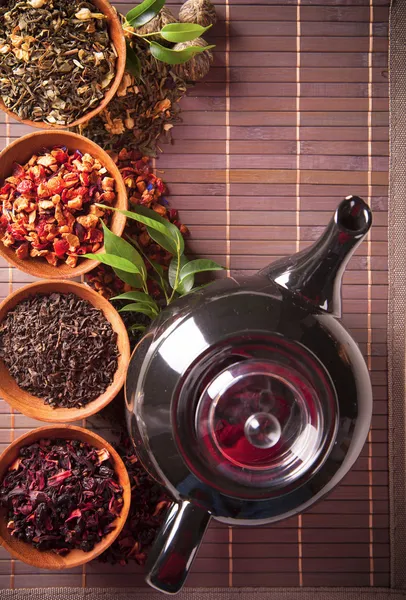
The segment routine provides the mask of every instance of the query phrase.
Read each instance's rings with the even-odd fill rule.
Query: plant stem
[[[142,38],[145,38],[158,35],[161,33],[159,32],[151,32],[153,33],[143,34],[135,34]]]
[[[143,39],[148,43],[150,44],[150,41],[146,38],[149,36],[155,35],[159,34],[159,32],[155,32],[150,34],[144,34],[146,35],[139,34],[124,27],[123,26],[123,30],[128,33],[137,37]]]

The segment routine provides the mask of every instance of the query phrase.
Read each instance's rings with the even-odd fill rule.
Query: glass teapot
[[[340,481],[357,459],[368,434],[372,410],[372,393],[368,370],[358,347],[338,319],[341,314],[341,279],[346,263],[371,226],[372,212],[361,198],[350,196],[341,202],[321,238],[309,248],[289,258],[277,261],[253,276],[222,279],[178,300],[159,315],[136,348],[130,362],[126,384],[127,426],[142,463],[155,479],[167,488],[175,500],[149,555],[147,582],[160,591],[174,594],[181,588],[211,517],[230,525],[258,525],[269,524],[304,511],[326,494]]]

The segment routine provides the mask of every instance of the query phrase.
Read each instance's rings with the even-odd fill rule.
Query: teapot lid
[[[293,367],[275,358],[271,360],[253,358],[229,365],[214,376],[204,390],[198,402],[195,417],[195,430],[201,456],[211,469],[216,469],[226,478],[242,484],[273,489],[289,485],[304,475],[321,455],[336,417],[321,400],[313,384]]]

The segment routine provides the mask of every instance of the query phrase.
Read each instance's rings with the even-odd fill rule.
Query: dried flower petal
[[[7,509],[7,528],[15,538],[22,542],[28,543],[41,550],[51,550],[59,554],[66,554],[73,549],[80,549],[88,553],[113,528],[116,517],[121,512],[123,505],[123,491],[119,484],[112,464],[107,461],[100,466],[97,455],[97,450],[88,444],[77,440],[48,440],[42,439],[32,445],[21,448],[17,460],[10,468],[0,483],[0,505]],[[87,484],[89,480],[94,482],[91,486]],[[91,488],[91,495],[86,493]]]

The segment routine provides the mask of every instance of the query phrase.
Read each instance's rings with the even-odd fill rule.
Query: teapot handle
[[[169,510],[165,521],[160,530],[148,557],[146,582],[159,591],[170,594],[175,594],[182,588],[211,517],[209,513],[188,501],[183,501],[179,503],[174,503]]]

